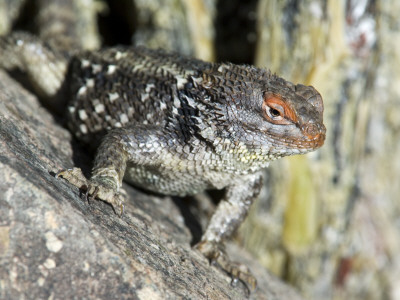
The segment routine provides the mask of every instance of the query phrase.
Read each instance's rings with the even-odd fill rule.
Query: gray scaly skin
[[[90,196],[111,203],[117,211],[122,212],[124,197],[121,187],[123,179],[142,188],[164,194],[182,196],[195,194],[211,188],[226,189],[225,197],[218,206],[197,247],[206,257],[215,261],[227,272],[254,288],[256,281],[250,272],[229,261],[221,247],[223,241],[230,237],[244,219],[252,203],[259,193],[262,179],[262,170],[268,166],[269,162],[284,156],[307,153],[322,146],[325,138],[325,128],[323,124],[323,104],[321,96],[314,88],[299,84],[295,85],[267,71],[250,66],[225,63],[215,64],[144,48],[113,48],[91,52],[79,51],[68,56],[56,52],[34,37],[26,34],[18,33],[0,40],[1,62],[3,68],[10,69],[18,67],[26,71],[35,83],[39,93],[58,103],[63,103],[63,97],[69,100],[65,110],[71,132],[80,140],[91,145],[99,145],[90,180],[86,179],[78,168],[63,171],[58,174],[79,188],[85,189]]]

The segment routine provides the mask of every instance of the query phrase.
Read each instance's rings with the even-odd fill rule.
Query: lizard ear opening
[[[267,94],[264,96],[263,105],[262,103],[263,116],[270,122],[274,124],[281,125],[291,124],[297,121],[296,115],[287,103],[279,97],[275,95],[271,94]]]

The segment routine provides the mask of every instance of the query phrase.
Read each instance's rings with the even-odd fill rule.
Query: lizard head
[[[230,128],[232,139],[241,142],[253,153],[260,153],[264,160],[272,160],[283,156],[306,153],[315,150],[324,144],[326,129],[323,123],[323,101],[321,96],[315,88],[299,84],[295,85],[267,71],[252,67],[244,66],[242,70],[238,69],[236,74],[230,73],[227,82],[232,82],[232,76],[236,84],[232,91],[232,95],[228,96],[226,105],[228,113],[229,124],[236,124]],[[238,82],[238,78],[243,79]]]
[[[324,144],[326,129],[323,123],[323,103],[321,95],[312,86],[305,86],[300,84],[294,85],[278,78],[278,82],[263,91],[263,97],[261,109],[264,119],[269,123],[264,132],[272,138],[279,144],[286,145],[295,155],[298,151],[305,152],[315,150]]]

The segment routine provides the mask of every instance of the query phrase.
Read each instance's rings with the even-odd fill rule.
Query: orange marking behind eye
[[[268,94],[264,96],[263,109],[264,113],[268,107],[280,111],[282,111],[283,108],[283,119],[281,120],[272,120],[271,118],[267,117],[269,120],[277,124],[288,124],[288,122],[291,122],[296,123],[298,120],[297,116],[293,109],[282,99],[280,97],[273,94]]]

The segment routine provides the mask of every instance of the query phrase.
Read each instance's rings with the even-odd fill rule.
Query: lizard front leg
[[[227,187],[226,193],[224,198],[219,204],[215,212],[211,218],[208,226],[200,241],[196,246],[210,261],[215,262],[225,271],[232,276],[234,282],[238,279],[245,283],[249,289],[255,289],[256,285],[256,279],[247,268],[231,261],[225,252],[223,245],[223,241],[232,236],[247,215],[249,209],[254,200],[260,193],[262,181],[262,173],[247,175],[240,178]]]
[[[139,124],[131,124],[123,128],[112,129],[102,140],[95,157],[91,178],[89,180],[85,178],[80,168],[75,168],[58,172],[56,177],[62,177],[85,192],[90,197],[99,199],[111,204],[118,215],[123,213],[124,193],[121,188],[126,168],[128,162],[133,164],[142,165],[153,165],[158,163],[157,156],[157,152],[158,148],[153,145],[160,145],[163,141],[165,135],[161,134],[156,126]]]

